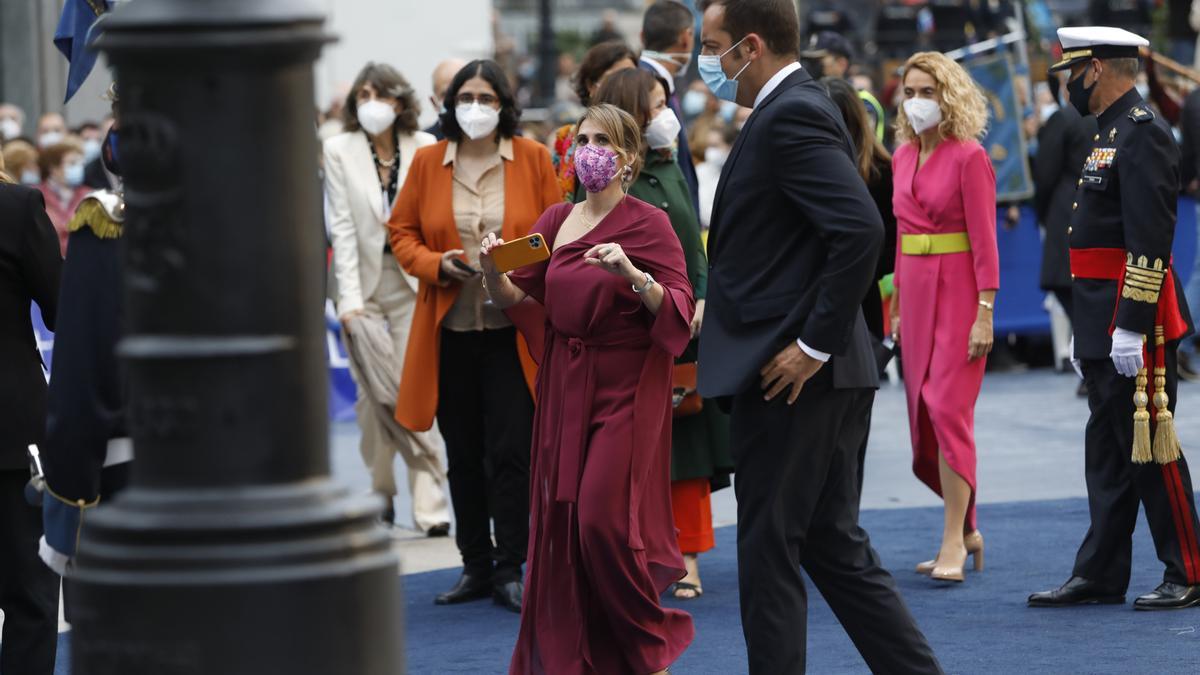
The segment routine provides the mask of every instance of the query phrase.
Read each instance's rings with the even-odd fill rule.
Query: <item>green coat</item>
[[[685,178],[674,158],[667,153],[651,151],[637,179],[629,188],[629,195],[662,209],[666,212],[684,251],[688,275],[696,300],[705,298],[707,283],[707,259],[700,233],[699,222],[694,210]],[[730,449],[728,416],[721,412],[714,401],[705,400],[703,408],[697,415],[674,419],[672,434],[672,480],[709,478],[714,490],[729,486],[733,465]],[[694,360],[697,353],[694,340],[681,361]],[[586,197],[582,187],[577,185],[575,193],[576,203]]]

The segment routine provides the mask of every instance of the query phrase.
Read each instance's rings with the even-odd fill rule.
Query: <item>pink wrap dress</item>
[[[937,453],[941,452],[950,468],[971,486],[972,492],[965,528],[975,530],[976,448],[974,437],[974,409],[983,381],[986,359],[968,360],[969,334],[978,313],[979,291],[999,288],[999,267],[996,230],[997,203],[994,171],[984,148],[976,142],[944,139],[918,170],[919,147],[915,141],[900,146],[894,156],[894,208],[900,235],[967,232],[971,251],[938,255],[905,255],[898,245],[894,280],[900,296],[900,341],[913,451],[913,474],[941,496]]]
[[[530,323],[527,306],[509,314],[540,355],[531,462],[530,537],[525,595],[520,630],[509,670],[514,674],[577,675],[656,672],[670,665],[693,639],[694,629],[688,613],[660,606],[659,595],[684,574],[670,503],[671,395],[673,360],[688,345],[694,302],[682,249],[665,212],[629,196],[579,240],[557,246],[552,243],[573,205],[551,206],[532,229],[553,244],[550,261],[516,270],[509,278],[533,300],[545,307],[544,322]],[[658,312],[652,315],[625,279],[585,263],[582,255],[595,244],[618,242],[636,267],[651,274],[666,292]]]

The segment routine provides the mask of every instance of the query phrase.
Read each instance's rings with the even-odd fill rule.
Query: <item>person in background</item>
[[[876,341],[882,344],[885,338],[881,284],[885,277],[894,271],[897,230],[896,217],[893,210],[893,185],[892,156],[874,134],[870,119],[857,92],[846,79],[835,77],[824,77],[820,81],[841,113],[856,150],[855,164],[859,174],[865,183],[879,213],[884,227],[884,238],[873,279],[862,302],[863,315],[868,329]],[[868,431],[859,450],[858,485],[861,494],[866,450],[868,446],[871,410],[867,410],[866,426]]]
[[[338,288],[337,313],[345,331],[352,335],[356,316],[386,324],[393,346],[397,383],[403,366],[416,298],[416,280],[404,276],[387,242],[386,223],[417,149],[435,143],[433,136],[416,130],[420,108],[415,94],[404,76],[386,64],[368,63],[359,73],[342,108],[344,132],[324,142],[324,158],[335,274]],[[430,536],[446,536],[449,531],[449,509],[442,485],[446,476],[441,459],[442,441],[437,432],[411,432],[398,426],[390,416],[383,418],[378,401],[373,397],[368,377],[356,367],[351,369],[357,385],[356,415],[361,431],[360,451],[372,475],[372,488],[387,501],[383,517],[390,525],[395,523],[393,499],[397,492],[394,476],[394,458],[398,452],[406,464],[414,527]]]
[[[982,92],[961,65],[937,52],[918,52],[904,66],[903,101],[897,120],[898,147],[894,156],[895,206],[900,242],[896,259],[891,317],[893,338],[904,349],[903,367],[913,451],[913,472],[945,501],[941,548],[934,560],[918,564],[917,571],[940,581],[963,582],[967,553],[974,555],[975,570],[983,569],[983,540],[975,524],[976,454],[973,420],[987,359],[993,344],[993,309],[999,283],[995,175],[987,152],[979,143],[987,121],[987,102]]]
[[[84,179],[84,184],[94,190],[109,190],[120,191],[122,181],[117,174],[109,170],[108,166],[117,166],[117,162],[114,156],[117,151],[113,146],[118,135],[113,132],[117,127],[117,88],[114,82],[100,98],[111,104],[112,110],[111,114],[103,121],[100,127],[102,133],[99,156],[85,164]]]
[[[615,73],[603,83],[592,101],[596,104],[610,104],[630,114],[641,129],[644,151],[638,176],[628,187],[628,194],[666,212],[672,227],[683,248],[687,274],[696,306],[692,326],[693,341],[676,365],[695,364],[697,346],[694,340],[702,326],[707,278],[707,261],[696,214],[692,208],[686,182],[675,160],[674,136],[679,123],[667,103],[667,86],[665,81],[641,69]],[[671,500],[678,540],[688,574],[669,591],[675,598],[686,600],[698,598],[703,594],[697,557],[715,546],[712,522],[711,491],[729,486],[733,463],[729,448],[728,416],[721,412],[714,401],[704,401],[699,411],[689,415],[674,417],[672,428],[671,463]],[[576,194],[576,201],[582,201],[586,194]]]
[[[10,103],[0,103],[0,142],[5,142],[14,140],[22,136],[25,122],[25,112],[19,107]]]
[[[1168,14],[1166,23],[1167,35],[1170,41],[1169,54],[1170,58],[1185,66],[1192,67],[1195,61],[1198,31],[1190,22],[1190,16],[1194,4],[1194,0],[1166,0]]]
[[[434,123],[424,131],[432,136],[437,140],[444,140],[445,136],[442,130],[441,121],[441,116],[446,113],[444,102],[446,92],[455,75],[466,65],[466,61],[458,58],[451,58],[439,62],[435,67],[432,74],[432,92],[430,100],[433,110],[439,115]]]
[[[675,92],[676,79],[686,77],[692,62],[695,40],[695,18],[690,9],[678,0],[658,0],[645,11],[640,37],[644,48],[637,66],[663,79],[668,85],[668,104],[679,120],[685,119]],[[678,151],[678,163],[688,185],[694,210],[698,211],[698,187],[696,175],[689,148],[686,130],[681,127],[677,137]]]
[[[36,126],[36,135],[37,145],[40,150],[44,150],[52,146],[67,140],[67,128],[63,115],[56,112],[49,112],[40,116]]]
[[[1097,132],[1095,118],[1090,115],[1084,117],[1071,105],[1059,106],[1051,113],[1037,133],[1037,154],[1031,166],[1035,187],[1034,208],[1044,233],[1039,285],[1042,290],[1053,294],[1069,320],[1073,313],[1073,301],[1068,239],[1072,207],[1084,164],[1093,144],[1093,137]],[[1049,81],[1056,89],[1060,83],[1058,74],[1050,73]],[[1086,388],[1080,383],[1081,395],[1086,396]]]
[[[38,150],[33,144],[24,140],[16,139],[5,143],[3,147],[3,157],[10,176],[21,184],[33,187],[38,186],[42,182],[38,159]]]
[[[584,107],[591,105],[591,99],[604,79],[615,72],[636,68],[637,57],[623,41],[612,41],[599,44],[588,50],[583,59],[574,80],[575,92]],[[550,137],[551,156],[565,201],[571,201],[576,193],[576,183],[573,157],[576,122],[560,126]]]
[[[697,147],[703,148],[702,161],[697,162],[696,167],[698,180],[700,209],[699,218],[702,229],[706,234],[711,222],[712,210],[721,174],[738,133],[731,124],[721,124],[707,127],[706,137],[703,143],[696,143],[692,145],[694,152]]]
[[[848,80],[851,76],[851,68],[854,58],[854,48],[850,41],[838,33],[827,31],[823,31],[813,35],[808,49],[801,52],[801,58],[820,62],[819,74],[823,77],[833,77]],[[884,138],[884,111],[882,105],[868,88],[857,88],[856,94],[861,100],[869,116],[871,130],[876,139],[882,142]]]
[[[79,205],[91,190],[84,183],[85,166],[82,148],[74,141],[55,144],[42,149],[38,161],[42,182],[37,186],[44,198],[47,212],[58,233],[62,255],[66,255],[68,236],[68,224]]]
[[[602,16],[601,24],[592,35],[588,43],[592,47],[605,42],[614,41],[624,41],[624,37],[617,27],[618,15],[614,10],[605,10]]]
[[[529,297],[546,308],[535,427],[529,586],[521,625],[509,670],[510,675],[553,673],[633,673],[662,675],[695,637],[690,615],[661,605],[658,595],[684,572],[670,515],[669,472],[672,361],[689,343],[694,308],[684,252],[664,212],[625,193],[636,179],[642,155],[642,130],[630,115],[610,104],[589,107],[579,124],[575,161],[587,198],[576,205],[558,204],[545,212],[534,229],[555,252],[550,260],[499,275],[491,258],[492,249],[504,242],[491,234],[483,241],[481,255],[488,293],[500,307],[511,307]]]
[[[0,637],[0,672],[27,675],[50,675],[54,674],[58,627],[59,577],[38,559],[39,540],[43,533],[40,510],[26,501],[25,488],[31,477],[27,449],[32,443],[41,446],[45,440],[47,385],[31,319],[31,303],[37,303],[46,328],[55,329],[62,260],[54,228],[46,214],[41,194],[35,189],[13,184],[0,158],[0,368],[4,372],[0,380],[0,610],[4,615],[3,633]]]
[[[1181,182],[1184,192],[1195,197],[1200,197],[1200,86],[1191,92],[1184,100],[1179,125],[1181,140]],[[1189,381],[1200,381],[1200,361],[1197,356],[1198,347],[1196,336],[1180,340],[1177,356],[1178,361],[1177,368],[1180,377]],[[1185,298],[1191,317],[1200,317],[1200,255],[1198,255],[1184,291]],[[1200,203],[1196,208],[1197,221],[1196,226],[1197,236],[1200,241]],[[1197,0],[1197,16],[1200,21],[1200,0]]]
[[[514,136],[521,116],[507,78],[496,62],[478,59],[461,68],[447,89],[441,123],[447,139],[417,151],[388,223],[390,246],[401,266],[420,281],[396,409],[396,420],[411,431],[428,431],[436,418],[446,444],[457,543],[465,568],[454,587],[436,598],[436,604],[453,604],[491,596],[501,606],[519,613],[523,594],[521,571],[527,551],[529,520],[529,462],[533,415],[534,363],[508,317],[486,297],[477,264],[481,240],[493,233],[509,241],[526,235],[546,208],[563,201],[548,152],[542,143]],[[495,546],[491,536],[491,522],[495,524]]]
[[[93,121],[87,121],[80,125],[73,133],[78,138],[83,151],[85,165],[99,158],[101,146],[104,138],[104,133],[99,124]]]

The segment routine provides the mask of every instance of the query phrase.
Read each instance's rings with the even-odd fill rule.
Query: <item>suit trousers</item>
[[[759,390],[746,391],[733,398],[731,426],[736,473],[735,488],[738,505],[738,552],[741,613],[751,675],[781,675],[806,672],[807,593],[800,568],[804,568],[834,612],[870,668],[875,673],[942,673],[939,663],[901,597],[890,574],[882,568],[865,531],[859,527],[858,455],[867,429],[864,422],[875,395],[872,389],[833,389],[831,367],[824,367],[805,385],[795,405],[788,406],[784,393],[767,403]]]
[[[446,442],[451,493],[456,521],[456,541],[467,573],[491,579],[498,584],[520,580],[527,551],[529,526],[530,459],[534,405],[518,358],[515,328],[462,332],[441,330],[437,420]],[[495,523],[495,545],[493,549],[490,524]]]
[[[411,432],[393,421],[383,418],[378,403],[370,397],[366,386],[356,381],[358,391],[355,409],[361,431],[360,452],[371,474],[373,490],[390,498],[397,493],[393,467],[395,455],[400,454],[407,467],[408,486],[412,500],[412,516],[415,526],[422,531],[450,522],[449,509],[443,486],[447,478],[442,458],[443,442],[436,428],[425,432]],[[392,254],[383,254],[380,280],[375,290],[364,303],[364,312],[382,316],[387,320],[398,365],[397,378],[402,371],[415,303],[415,294],[407,284]]]
[[[4,614],[3,634],[0,638],[0,672],[4,675],[52,675],[55,668],[58,629],[59,577],[42,562],[38,555],[39,540],[43,533],[41,510],[29,505],[24,498],[24,487],[31,475],[27,469],[0,470],[0,609]]]
[[[1087,387],[1091,414],[1085,433],[1085,469],[1091,525],[1077,554],[1073,574],[1097,582],[1122,593],[1127,589],[1131,572],[1132,540],[1140,504],[1144,508],[1158,558],[1165,564],[1164,581],[1188,585],[1200,584],[1200,545],[1196,540],[1200,530],[1188,466],[1185,457],[1168,465],[1131,463],[1135,380],[1117,373],[1111,361],[1084,359],[1081,364]],[[1166,349],[1167,391],[1172,411],[1176,404],[1177,385],[1175,344]]]

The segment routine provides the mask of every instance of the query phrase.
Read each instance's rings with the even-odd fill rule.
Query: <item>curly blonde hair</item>
[[[919,52],[910,57],[903,69],[905,76],[914,68],[930,75],[936,81],[936,90],[941,99],[942,120],[939,124],[939,130],[942,136],[962,140],[979,140],[985,135],[988,119],[988,106],[986,97],[980,87],[960,64],[938,52]],[[898,142],[908,142],[917,136],[901,104],[896,123],[896,138]]]

